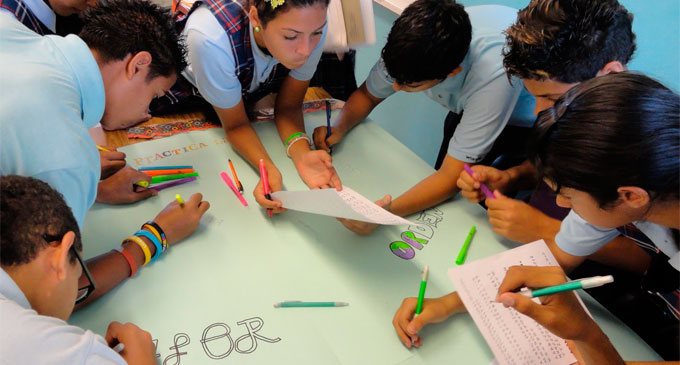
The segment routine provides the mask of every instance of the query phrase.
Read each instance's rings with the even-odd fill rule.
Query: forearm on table
[[[274,165],[259,137],[250,124],[249,123],[233,128],[228,129],[226,126],[225,131],[227,139],[231,145],[248,163],[257,168],[260,159],[264,159],[269,164]]]
[[[110,291],[130,276],[131,268],[128,262],[121,253],[112,250],[108,252],[87,260],[86,265],[90,273],[95,284],[95,290],[82,302],[75,306],[76,311],[90,304]],[[138,270],[140,270],[145,261],[145,257],[144,253],[137,243],[128,241],[123,244],[124,249],[130,253],[136,264]],[[156,252],[156,246],[146,237],[140,237],[147,245],[153,258]],[[79,287],[87,285],[87,279],[83,272],[79,280]]]
[[[374,98],[367,89],[364,82],[361,87],[351,94],[341,111],[337,119],[336,128],[338,128],[342,134],[346,133],[367,117],[371,112],[383,99]]]
[[[434,206],[454,196],[459,190],[456,185],[456,180],[446,175],[440,170],[429,176],[392,201],[391,211],[395,214],[401,216],[406,216]]]

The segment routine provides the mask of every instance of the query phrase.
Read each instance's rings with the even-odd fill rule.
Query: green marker
[[[423,302],[426,289],[429,270],[429,268],[427,264],[423,270],[421,282],[420,286],[418,299],[415,311],[414,318],[421,313],[422,309]]]
[[[472,226],[466,239],[457,257],[456,262],[457,265],[462,265],[464,262],[466,258],[467,251],[470,244],[471,240],[474,235],[476,231],[476,226]]]
[[[597,287],[613,282],[614,280],[613,276],[608,275],[606,276],[598,276],[581,279],[554,286],[533,290],[525,289],[520,291],[519,294],[531,298],[559,293],[567,291]]]
[[[168,181],[181,179],[189,177],[196,177],[200,175],[196,172],[192,172],[194,173],[177,174],[173,175],[165,175],[153,176],[151,179],[151,183],[153,184]]]
[[[308,302],[300,301],[294,300],[296,301],[286,301],[274,303],[274,308],[298,307],[342,307],[350,305],[346,302]]]

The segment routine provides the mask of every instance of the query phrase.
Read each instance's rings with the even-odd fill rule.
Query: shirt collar
[[[56,15],[54,11],[42,0],[23,0],[24,3],[30,10],[38,19],[44,25],[52,31],[56,33]]]
[[[73,74],[77,82],[80,91],[81,101],[82,118],[84,123],[88,129],[93,127],[99,123],[103,115],[105,106],[105,93],[104,86],[100,70],[94,57],[86,43],[76,35],[71,34],[66,37],[48,36],[61,51],[67,62],[71,66]]]
[[[6,298],[16,303],[22,307],[26,309],[31,309],[30,304],[24,294],[14,281],[4,270],[5,269],[0,268],[0,294]]]

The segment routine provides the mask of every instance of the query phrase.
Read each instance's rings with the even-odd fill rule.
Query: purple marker
[[[198,179],[195,177],[189,177],[187,178],[175,180],[165,183],[149,187],[149,189],[153,189],[158,191],[174,186],[183,184]]]
[[[480,188],[485,195],[490,199],[495,199],[495,197],[493,193],[485,184],[480,182]],[[472,177],[473,175],[473,171],[469,165],[468,164],[464,164],[464,168],[467,173]]]

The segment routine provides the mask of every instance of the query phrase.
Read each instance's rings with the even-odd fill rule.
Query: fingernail
[[[515,299],[509,296],[501,296],[500,301],[505,307],[513,307],[515,303]]]

